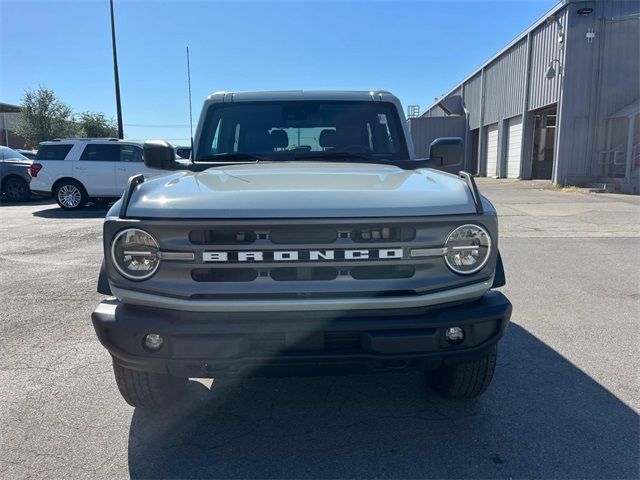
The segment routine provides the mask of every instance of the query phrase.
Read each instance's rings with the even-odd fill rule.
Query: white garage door
[[[488,177],[495,177],[497,174],[498,148],[498,125],[496,124],[487,127],[487,168],[486,173]]]
[[[507,163],[507,169],[506,176],[512,178],[516,178],[520,175],[521,153],[522,129],[522,117],[518,117],[510,120],[508,126]]]

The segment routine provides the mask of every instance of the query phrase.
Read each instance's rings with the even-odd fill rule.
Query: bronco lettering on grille
[[[339,250],[279,250],[271,251],[267,250],[261,251],[203,251],[203,262],[229,262],[233,263],[250,262],[275,262],[336,261],[367,260],[390,260],[403,258],[403,248],[385,249],[361,249]]]

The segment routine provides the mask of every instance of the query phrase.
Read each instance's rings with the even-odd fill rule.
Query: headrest
[[[287,148],[289,145],[288,133],[284,130],[280,129],[278,130],[274,130],[270,132],[273,148]]]
[[[320,132],[319,138],[319,142],[320,146],[324,148],[335,147],[336,145],[336,131],[332,129],[325,129]]]

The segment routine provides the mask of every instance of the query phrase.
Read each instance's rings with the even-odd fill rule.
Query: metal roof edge
[[[549,16],[553,15],[564,9],[573,0],[562,0],[544,14],[524,31],[518,35],[504,47],[492,56],[479,67],[475,69],[472,73],[459,82],[451,89],[449,91],[428,107],[425,110],[419,117],[423,117],[440,103],[440,101],[450,95],[458,89],[462,87],[462,85],[482,71],[486,67],[503,54],[505,53],[529,34],[545,22]]]

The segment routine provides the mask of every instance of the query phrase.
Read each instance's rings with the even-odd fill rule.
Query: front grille
[[[352,231],[351,237],[355,242],[364,243],[384,242],[405,241],[411,241],[415,239],[416,233],[415,229],[412,227],[390,227],[368,226],[364,228],[360,227]]]
[[[199,245],[248,245],[254,243],[257,238],[256,232],[249,230],[237,229],[239,230],[231,229],[229,230],[195,230],[190,232],[189,237],[192,244]]]
[[[246,268],[224,269],[200,268],[192,270],[191,274],[194,281],[199,282],[249,282],[255,280],[258,276],[258,272],[254,269]]]
[[[288,282],[327,282],[342,278],[358,281],[408,279],[415,275],[415,268],[410,265],[397,265],[405,261],[402,246],[416,239],[416,227],[404,224],[387,225],[378,223],[355,225],[346,223],[323,225],[306,224],[282,225],[249,225],[245,227],[222,225],[218,228],[202,228],[189,231],[189,242],[204,247],[200,257],[205,265],[200,265],[191,271],[191,277],[195,282],[244,283],[257,281]],[[365,259],[359,257],[362,251],[368,252]]]
[[[199,245],[249,245],[254,243],[258,240],[266,240],[270,243],[278,245],[310,244],[325,245],[336,243],[339,239],[346,240],[346,243],[406,242],[413,241],[416,237],[416,229],[411,226],[392,226],[376,224],[361,225],[356,228],[348,225],[315,226],[310,225],[264,228],[265,229],[251,228],[247,229],[241,228],[206,229],[192,230],[189,234],[189,239],[192,244]]]
[[[469,223],[480,223],[492,236],[496,235],[495,217],[489,215],[479,216],[473,214],[414,217],[336,218],[201,218],[172,220],[162,219],[145,219],[142,224],[157,240],[161,251],[176,254],[164,257],[156,274],[149,281],[135,283],[120,279],[118,285],[140,292],[182,299],[221,301],[238,304],[240,310],[244,302],[261,301],[291,300],[304,307],[305,301],[335,304],[335,314],[340,315],[342,299],[359,299],[353,310],[363,309],[373,302],[368,299],[393,299],[414,297],[449,290],[488,279],[495,269],[495,253],[481,272],[468,276],[457,275],[448,268],[442,253],[442,247],[453,228]],[[130,226],[128,221],[106,221],[104,237],[113,238],[124,226]]]
[[[409,278],[413,276],[415,272],[415,267],[408,265],[400,265],[398,266],[373,266],[355,267],[350,270],[350,275],[356,280],[388,279],[394,279]]]
[[[275,244],[329,244],[333,243],[337,240],[339,233],[336,228],[328,227],[308,227],[304,228],[280,228],[271,230],[268,235],[269,240]]]
[[[269,273],[271,278],[276,281],[324,281],[336,279],[339,274],[338,268],[330,267],[301,267],[297,268],[274,268]]]
[[[397,266],[369,266],[355,267],[348,269],[340,269],[333,267],[279,267],[267,269],[245,268],[198,268],[191,271],[192,279],[197,282],[251,282],[260,277],[269,277],[276,282],[307,281],[329,281],[334,280],[341,276],[350,277],[354,280],[398,279],[409,278],[415,274],[415,267],[406,265]]]
[[[251,344],[250,351],[252,355],[256,356],[267,355],[271,355],[275,353],[284,353],[286,346],[286,338],[284,333],[262,333],[264,334],[253,335],[251,338]]]
[[[162,279],[172,289],[179,288],[181,298],[221,300],[225,299],[246,300],[365,298],[414,295],[418,292],[430,291],[434,283],[451,285],[450,272],[439,256],[411,256],[414,249],[438,249],[451,229],[451,220],[406,218],[390,219],[244,219],[194,220],[179,229],[172,225],[161,224],[155,232],[163,251],[194,252],[193,260],[170,260],[165,262],[156,280]],[[177,277],[188,281],[176,284]]]

